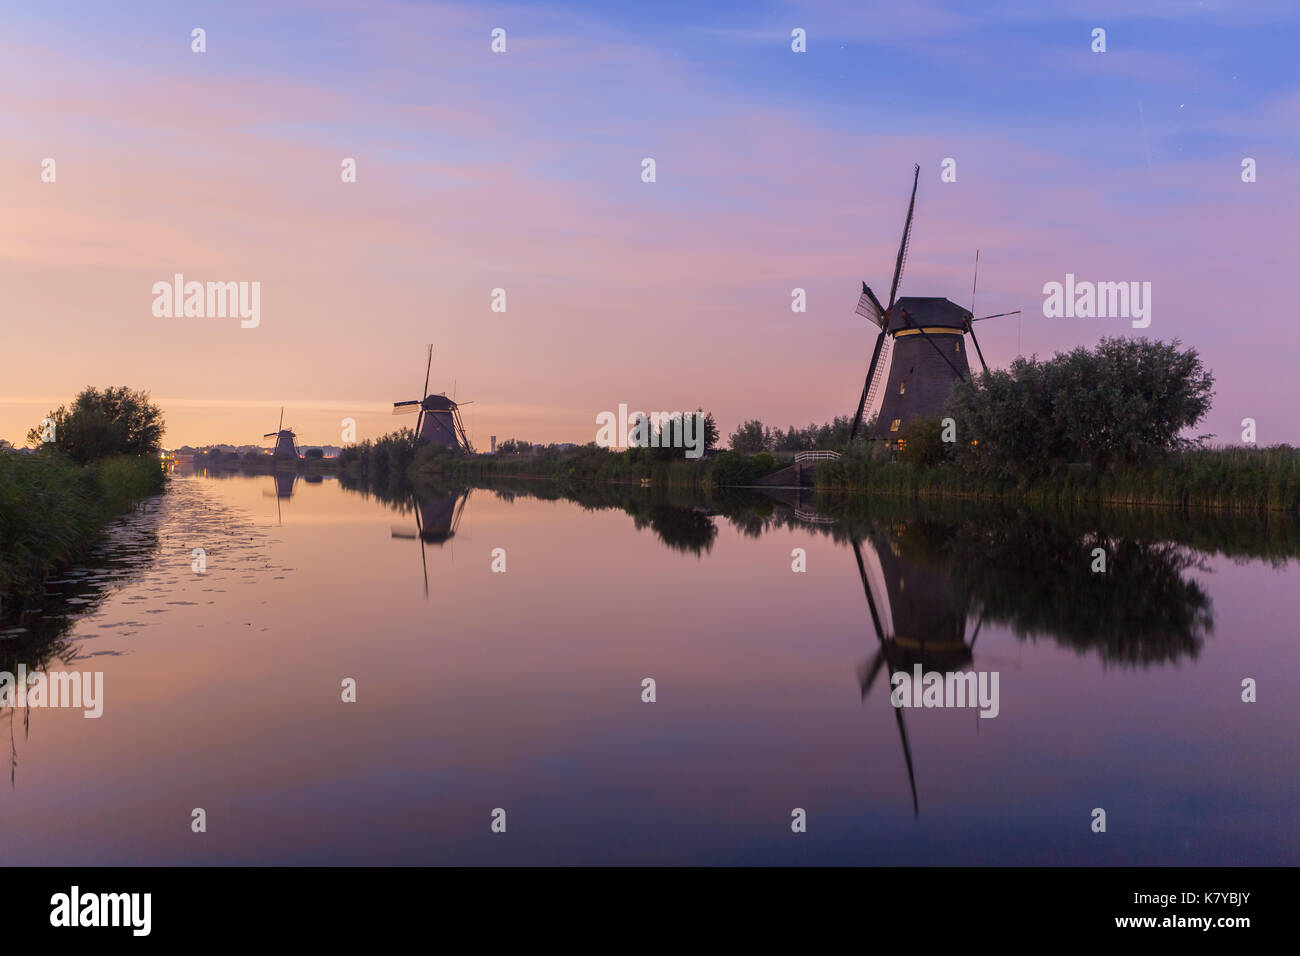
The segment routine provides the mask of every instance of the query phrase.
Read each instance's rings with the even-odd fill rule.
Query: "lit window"
[[[960,341],[954,342],[955,352],[960,352],[961,345]]]
[[[898,439],[896,444],[897,446],[897,450],[901,452],[906,449],[907,443],[907,439]]]
[[[895,419],[891,422],[890,431],[898,431],[901,426],[901,419]]]
[[[905,382],[900,382],[899,395],[905,394]]]

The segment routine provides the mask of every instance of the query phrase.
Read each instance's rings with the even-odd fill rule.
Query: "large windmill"
[[[273,454],[274,458],[286,458],[297,459],[299,455],[296,443],[296,434],[290,429],[284,429],[283,424],[284,409],[282,406],[280,416],[280,423],[277,431],[264,434],[264,438],[277,438]]]
[[[874,323],[879,331],[851,431],[851,439],[857,436],[866,409],[872,406],[883,385],[884,390],[873,438],[891,440],[904,423],[916,418],[940,415],[955,381],[971,375],[963,340],[969,332],[984,371],[988,371],[974,333],[973,322],[1018,312],[979,317],[943,297],[896,297],[908,249],[920,167],[914,169],[914,183],[890,290],[888,307],[883,305],[864,281],[856,312]]]
[[[442,393],[434,395],[427,392],[431,366],[433,346],[429,345],[422,399],[394,402],[393,414],[408,414],[418,412],[415,434],[417,444],[430,443],[439,445],[470,455],[474,452],[465,432],[459,412],[460,405]]]

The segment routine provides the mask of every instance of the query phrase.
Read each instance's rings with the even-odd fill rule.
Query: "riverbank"
[[[1273,511],[1300,514],[1300,451],[1287,445],[1260,449],[1239,448],[1195,449],[1170,454],[1157,461],[1096,472],[1086,466],[1068,465],[1057,468],[1050,476],[1024,483],[980,475],[959,463],[924,464],[853,454],[819,467],[814,484],[819,492],[840,496],[882,496],[1026,502],[1056,506],[1105,505],[1172,507],[1187,509]]]
[[[0,454],[0,612],[7,616],[41,591],[45,577],[87,551],[110,521],[135,507],[143,499],[164,491],[165,477],[157,457],[116,456],[83,466],[50,455]]]

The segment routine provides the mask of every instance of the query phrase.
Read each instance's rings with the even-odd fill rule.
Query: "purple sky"
[[[1285,7],[1185,3],[999,4],[997,11],[936,4],[658,4],[653,11],[603,11],[586,4],[144,3],[109,11],[89,3],[48,4],[9,14],[0,37],[0,176],[7,214],[1,218],[0,436],[18,444],[46,410],[88,384],[147,387],[167,410],[169,444],[260,441],[283,405],[303,444],[340,443],[340,419],[356,418],[359,439],[391,430],[390,402],[419,396],[426,342],[436,343],[431,390],[457,390],[474,440],[592,441],[600,410],[712,409],[725,435],[745,417],[784,427],[853,412],[873,342],[872,328],[853,312],[861,279],[887,293],[914,162],[923,168],[903,294],[946,296],[968,307],[974,249],[982,250],[978,314],[1022,308],[1024,317],[983,322],[979,338],[990,365],[1137,332],[1126,319],[1044,319],[1042,285],[1066,278],[1153,283],[1150,336],[1194,345],[1217,377],[1215,408],[1202,430],[1236,443],[1244,417],[1257,419],[1259,443],[1299,442],[1290,296],[1297,223],[1297,16]],[[261,282],[261,322],[153,317],[151,286],[180,272],[188,279]],[[507,53],[489,51],[493,27],[507,30]],[[357,159],[358,182],[339,181],[344,157]],[[192,28],[207,30],[207,53],[191,53]],[[1090,52],[1092,28],[1107,30],[1107,52]],[[807,290],[807,313],[790,311],[793,288]],[[957,182],[939,181],[943,158],[956,159]],[[807,53],[789,49],[794,27],[807,30]],[[1242,158],[1257,161],[1258,182],[1242,183]],[[642,158],[656,159],[657,182],[641,182]],[[507,312],[490,310],[492,289],[506,289]],[[57,182],[41,182],[44,158],[56,160]]]

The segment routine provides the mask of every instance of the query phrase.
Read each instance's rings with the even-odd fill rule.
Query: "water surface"
[[[878,503],[847,522],[806,502],[692,501],[618,488],[567,501],[544,486],[374,495],[290,476],[176,476],[169,492],[115,529],[97,556],[53,581],[47,615],[0,637],[3,661],[104,671],[104,717],[88,721],[77,711],[4,711],[13,780],[0,788],[0,814],[12,860],[35,864],[210,863],[382,863],[1293,864],[1300,861],[1297,837],[1297,532],[1290,525],[1219,519],[1043,516]],[[918,662],[926,669],[998,672],[1000,714],[987,720],[972,709],[895,710],[888,675]],[[1096,546],[1111,556],[1107,574],[1090,571]],[[1258,680],[1258,703],[1241,702],[1241,681]],[[194,807],[207,810],[207,833],[190,832]],[[1094,807],[1107,810],[1107,833],[1090,831]],[[807,811],[807,833],[791,833],[792,809]],[[506,809],[507,833],[490,832],[493,809]],[[343,679],[356,680],[357,702],[341,701]],[[642,702],[642,679],[654,678],[658,700]],[[792,572],[795,548],[806,553],[806,573]],[[504,549],[506,572],[492,572],[494,549]]]

